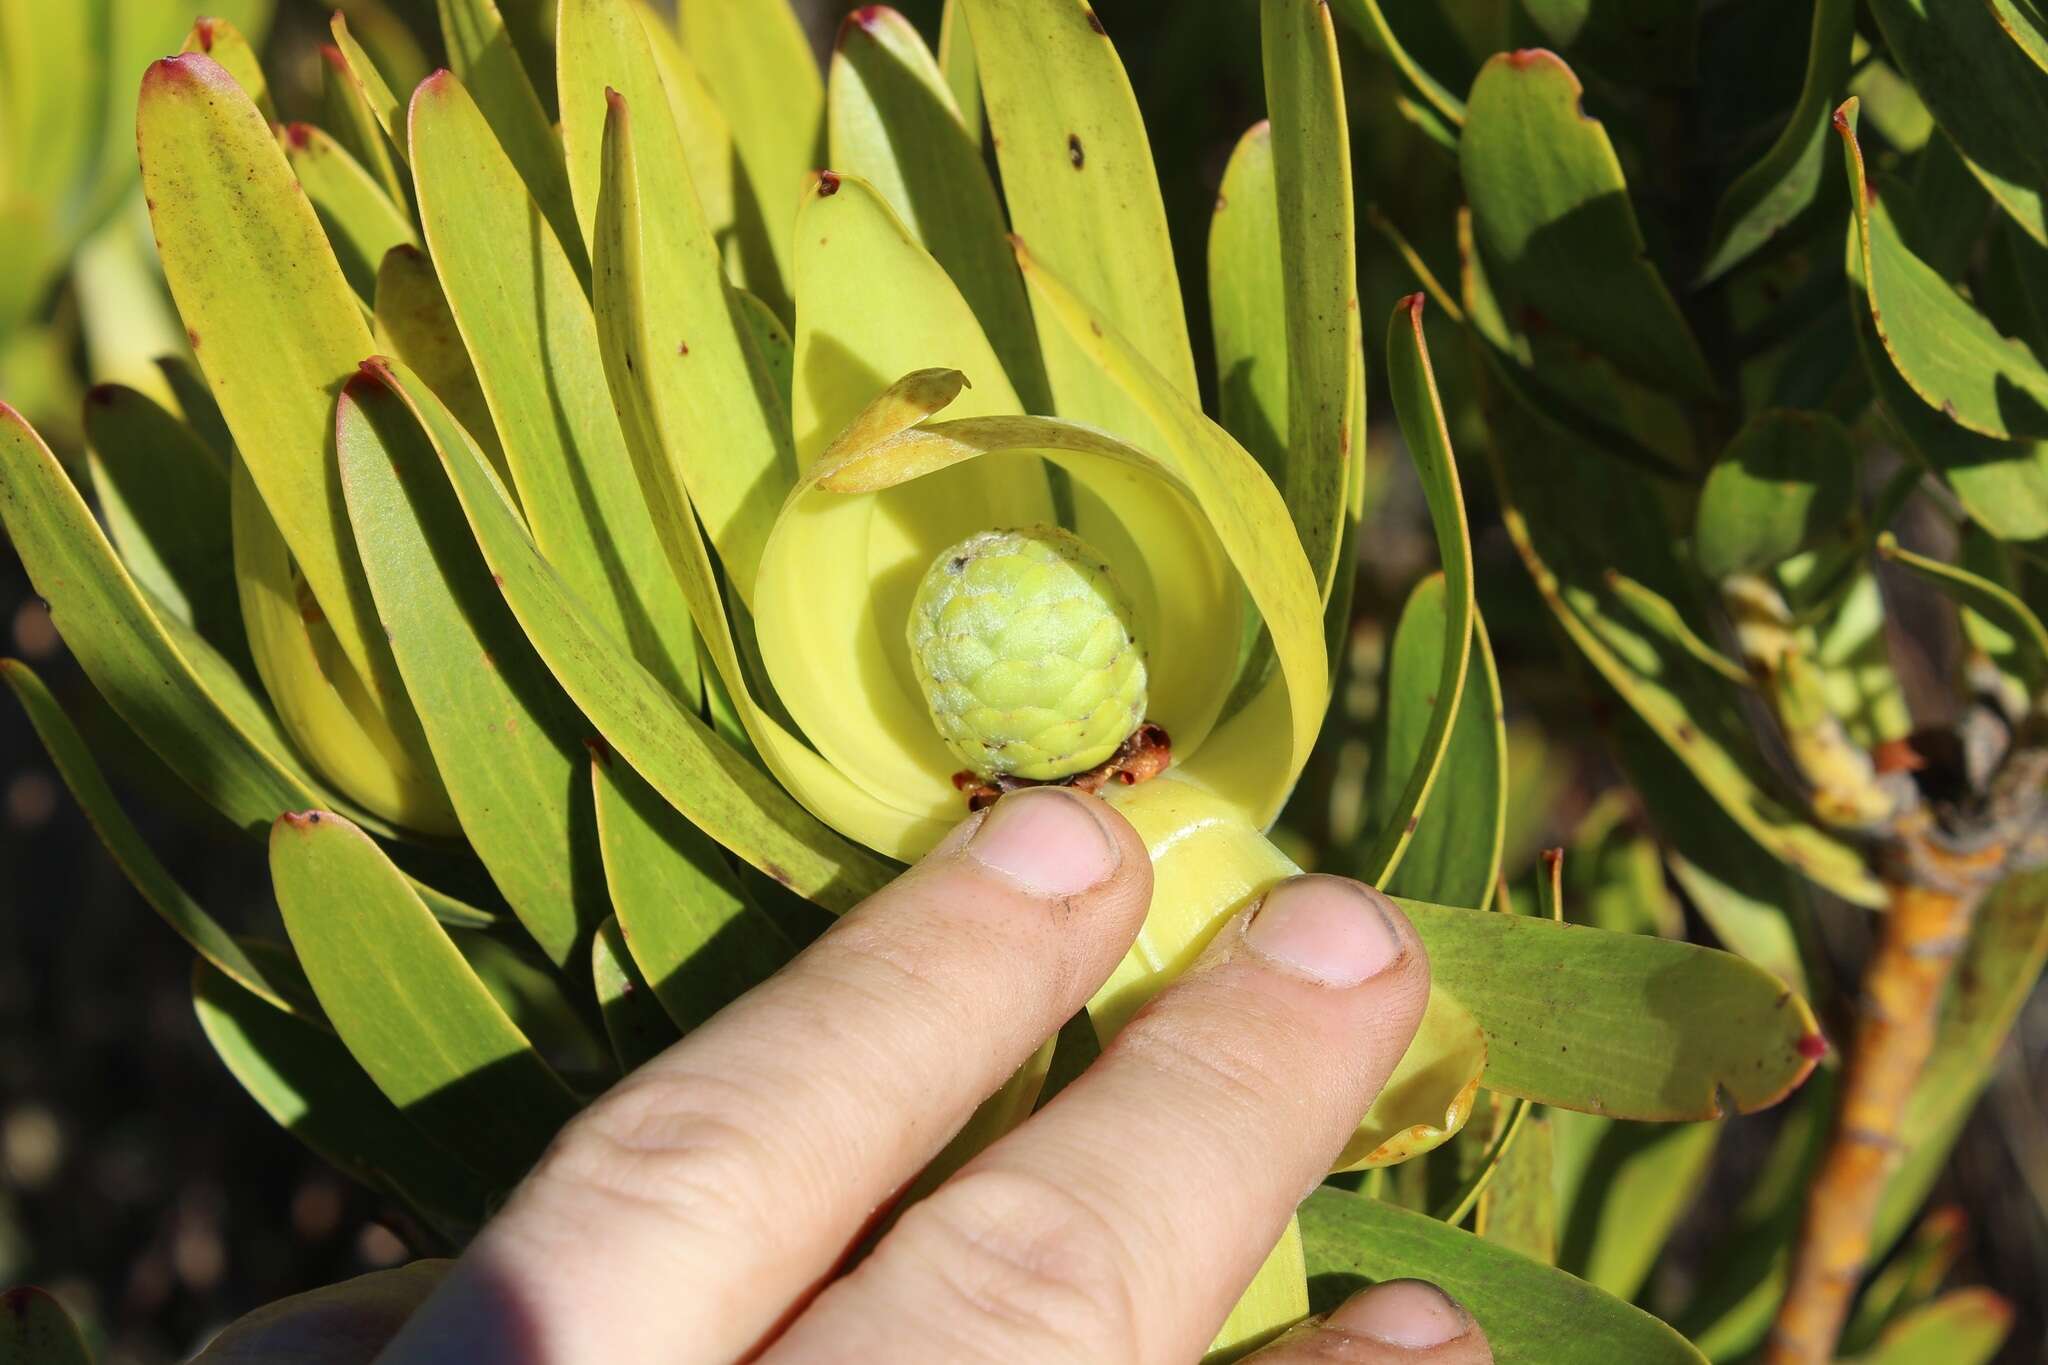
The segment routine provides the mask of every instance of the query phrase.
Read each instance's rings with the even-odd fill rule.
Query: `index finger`
[[[962,826],[917,867],[854,909],[784,970],[627,1078],[569,1126],[386,1357],[386,1362],[452,1359],[726,1361],[748,1355],[836,1266],[865,1227],[999,1085],[1093,993],[1133,941],[1151,895],[1151,864],[1130,825],[1099,801],[1070,791],[1043,787],[1013,793]]]

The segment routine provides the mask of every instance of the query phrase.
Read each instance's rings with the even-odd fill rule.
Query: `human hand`
[[[1391,901],[1354,883],[1321,875],[1290,880],[1219,933],[1196,967],[1139,1014],[1093,1066],[1047,1106],[909,1210],[848,1273],[847,1258],[966,1119],[1107,977],[1135,937],[1151,894],[1151,866],[1132,828],[1102,802],[1063,789],[1026,789],[966,822],[919,865],[850,913],[784,970],[618,1084],[572,1124],[383,1353],[389,1365],[478,1360],[534,1364],[591,1360],[800,1363],[830,1361],[1194,1362],[1401,1057],[1422,1013],[1429,977],[1423,945]],[[1483,1333],[1456,1305],[1426,1284],[1379,1285],[1257,1355],[1258,1364],[1491,1361]]]

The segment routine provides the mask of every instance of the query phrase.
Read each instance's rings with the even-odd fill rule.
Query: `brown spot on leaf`
[[[1091,28],[1096,34],[1106,36],[1106,30],[1099,16],[1093,9],[1089,8],[1085,11],[1087,20]]]
[[[678,345],[677,353],[679,357],[687,357],[690,353],[690,347],[686,341],[680,341]]]
[[[193,350],[199,349],[201,342],[199,333],[195,330],[188,327],[186,333],[188,343]]]
[[[775,881],[787,888],[795,890],[795,883],[790,874],[778,864],[771,862],[763,863],[761,870]]]
[[[1085,163],[1085,154],[1082,143],[1077,134],[1070,133],[1067,143],[1070,164],[1077,170],[1082,169]]]
[[[585,746],[594,762],[601,766],[609,766],[612,758],[612,751],[602,736],[592,736],[585,739]]]

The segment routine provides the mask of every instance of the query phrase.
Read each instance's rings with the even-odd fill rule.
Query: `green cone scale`
[[[1132,629],[1130,608],[1106,563],[1077,537],[1053,526],[982,532],[945,550],[927,571],[913,600],[907,631],[912,657],[934,724],[968,769],[985,778],[1008,777],[1047,782],[1087,771],[1108,759],[1144,719],[1147,703],[1145,654]]]

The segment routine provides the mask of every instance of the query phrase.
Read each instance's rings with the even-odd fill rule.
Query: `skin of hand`
[[[1385,896],[1342,878],[1304,875],[1281,884],[1218,933],[1195,967],[1140,1012],[1081,1078],[900,1216],[864,1256],[854,1259],[905,1188],[985,1099],[1088,999],[1132,944],[1151,896],[1151,866],[1134,831],[1103,802],[1062,788],[1017,791],[964,823],[921,863],[845,916],[781,972],[626,1078],[574,1120],[467,1251],[424,1297],[377,1359],[385,1365],[478,1361],[539,1365],[617,1360],[792,1365],[850,1361],[1183,1364],[1197,1360],[1304,1195],[1316,1185],[1410,1042],[1428,994],[1428,960],[1413,928]],[[1397,1280],[1372,1287],[1257,1353],[1255,1365],[1483,1365],[1493,1359],[1480,1326],[1432,1285]]]

